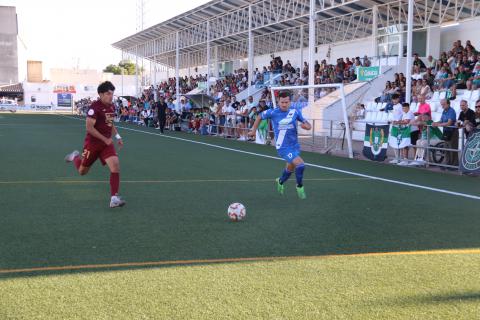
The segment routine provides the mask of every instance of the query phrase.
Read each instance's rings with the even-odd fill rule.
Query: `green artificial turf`
[[[108,170],[96,162],[86,177],[79,177],[71,164],[65,164],[63,156],[74,149],[81,149],[85,130],[83,121],[52,115],[33,116],[0,114],[0,270],[180,260],[292,256],[319,256],[337,254],[447,249],[480,248],[478,200],[374,180],[307,166],[305,171],[307,200],[296,199],[294,176],[287,184],[285,197],[276,194],[274,180],[285,166],[281,161],[158,136],[153,129],[122,125],[154,135],[120,129],[126,146],[119,152],[121,165],[121,194],[128,202],[126,207],[113,210],[108,208],[109,197]],[[88,270],[0,274],[0,318],[37,319],[51,311],[52,318],[113,319],[263,318],[276,319],[350,319],[366,319],[470,319],[478,311],[480,288],[477,279],[479,254],[462,255],[373,257],[347,257],[307,260],[162,267],[156,269]],[[308,153],[301,154],[308,163],[479,196],[478,179]],[[276,157],[275,149],[270,147],[178,133],[166,133],[172,136]],[[229,222],[225,211],[231,202],[241,202],[247,207],[247,219],[240,223]],[[76,299],[83,294],[86,302]]]

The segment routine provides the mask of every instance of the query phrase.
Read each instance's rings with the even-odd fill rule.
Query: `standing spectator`
[[[452,149],[458,150],[458,130],[454,127],[456,120],[456,113],[454,109],[450,107],[450,100],[442,99],[440,102],[443,110],[441,118],[439,122],[435,122],[431,125],[434,127],[443,127],[443,131],[442,140],[446,141],[447,148]],[[447,154],[447,164],[453,166],[458,165],[458,156],[457,152],[450,152],[450,150]]]
[[[365,67],[369,67],[371,66],[371,62],[368,58],[366,54],[363,59],[363,66]]]
[[[418,104],[419,102],[418,111],[413,115],[417,116],[423,114],[428,114],[430,119],[431,119],[431,108],[429,104],[425,102],[425,96],[421,95],[419,95],[418,98]]]
[[[410,107],[409,103],[403,103],[402,106],[402,115],[400,120],[392,121],[393,125],[408,126],[411,124],[411,123],[415,118],[414,114],[410,111]],[[400,165],[409,165],[408,156],[409,147],[407,146],[397,151],[402,153],[401,154],[402,160],[397,164]]]
[[[155,103],[155,106],[157,114],[158,124],[158,128],[156,129],[159,129],[161,134],[163,134],[166,122],[167,105],[164,100],[164,96],[159,96],[159,101]]]

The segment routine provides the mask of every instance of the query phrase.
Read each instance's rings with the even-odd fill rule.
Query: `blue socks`
[[[305,167],[305,165],[303,164],[301,164],[296,167],[295,172],[297,185],[298,187],[302,187],[303,185],[303,175]]]
[[[286,170],[288,169],[284,169],[284,170],[279,180],[279,183],[282,184],[288,180],[292,173],[293,172]]]

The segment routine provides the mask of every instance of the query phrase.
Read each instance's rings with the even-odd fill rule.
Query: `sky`
[[[44,70],[51,68],[84,68],[101,70],[109,64],[117,64],[121,59],[121,52],[113,48],[111,44],[135,33],[137,25],[137,0],[81,0],[43,0],[39,1],[25,0],[0,0],[0,6],[16,6],[19,31],[18,47],[20,60],[39,60],[44,62]],[[164,5],[168,2],[164,0],[144,0],[144,26],[148,27],[166,20],[210,1],[207,0],[175,0],[175,5]],[[19,65],[20,70],[25,69]]]

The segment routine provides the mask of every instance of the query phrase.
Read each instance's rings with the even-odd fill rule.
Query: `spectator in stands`
[[[418,126],[420,130],[419,138],[416,142],[416,150],[414,160],[410,165],[424,165],[425,163],[424,156],[425,158],[426,147],[430,144],[440,141],[441,134],[437,128],[431,127],[432,121],[430,116],[426,113],[420,115],[417,119],[412,122],[412,125]]]
[[[418,67],[420,72],[422,72],[426,70],[426,67],[423,61],[420,59],[418,54],[416,53],[414,54],[413,65],[414,67]]]
[[[480,100],[477,100],[475,104],[475,124],[473,125],[473,129],[478,128],[480,128]]]
[[[472,83],[474,91],[480,88],[480,62],[477,62],[474,67],[474,69],[470,79],[471,84]]]
[[[466,85],[467,81],[470,77],[470,73],[467,71],[465,69],[463,65],[460,65],[456,70],[456,76],[455,78],[458,90],[459,89],[466,89],[467,86]]]
[[[411,124],[411,123],[415,118],[414,114],[410,111],[410,104],[406,102],[402,104],[402,114],[400,119],[399,120],[395,120],[391,123],[394,125],[407,126]],[[409,149],[410,148],[406,147],[396,151],[401,154],[402,160],[397,164],[402,165],[408,165],[408,153]]]
[[[457,96],[457,87],[455,84],[451,86],[450,89],[446,91],[446,99],[450,100],[451,101],[456,100]]]
[[[468,102],[465,100],[461,100],[460,103],[460,109],[461,109],[456,126],[460,128],[465,128],[470,125],[471,126],[475,125],[476,119],[475,111],[474,111],[468,107]],[[464,130],[464,134],[465,132],[467,139],[471,131]]]
[[[430,55],[427,57],[427,61],[426,65],[427,69],[429,69],[433,71],[433,73],[435,73],[437,65],[437,60],[432,57],[432,55]]]
[[[427,68],[427,69],[424,75],[423,74],[423,79],[426,79],[428,84],[431,88],[433,88],[435,79],[435,75],[433,73],[431,68]]]
[[[391,95],[395,93],[395,89],[390,81],[387,81],[384,89],[380,98],[380,102],[390,102],[391,100]]]
[[[447,148],[452,149],[458,150],[458,130],[454,126],[457,120],[455,111],[450,105],[450,100],[442,99],[440,102],[443,110],[441,118],[439,122],[435,122],[431,125],[434,127],[443,127],[443,131],[442,140],[446,141]],[[447,164],[453,166],[458,164],[458,154],[455,152],[447,152]]]
[[[227,104],[224,100],[220,100],[218,104],[217,117],[219,119],[218,128],[218,134],[221,135],[225,135],[225,130],[226,114]]]
[[[371,66],[371,62],[366,54],[363,59],[363,66],[365,67],[369,67]]]
[[[236,135],[235,131],[236,123],[236,115],[235,117],[236,110],[233,106],[235,105],[236,101],[233,99],[231,100],[235,102],[233,102],[227,105],[223,111],[223,112],[225,116],[225,120],[226,136],[228,138],[234,137],[234,139]]]
[[[418,101],[418,96],[422,95],[421,94],[422,86],[422,81],[420,80],[412,80],[412,87],[411,91],[412,95],[412,99],[415,101]]]
[[[417,80],[421,80],[423,77],[422,72],[419,65],[415,65],[413,66],[412,79]]]
[[[431,119],[431,108],[429,104],[425,102],[425,96],[421,95],[419,95],[418,98],[418,111],[413,114],[416,116],[418,116],[422,114],[428,114],[430,119]]]
[[[173,130],[175,125],[177,124],[179,119],[179,115],[171,108],[167,108],[166,121],[166,126],[171,130]]]
[[[245,100],[242,100],[239,107],[236,112],[236,117],[237,115],[236,121],[238,129],[238,133],[239,137],[238,140],[243,141],[247,141],[247,132],[248,124],[249,118],[248,120],[249,109]]]
[[[447,89],[449,88],[455,83],[454,80],[453,74],[451,73],[450,68],[446,65],[444,65],[438,73],[437,71],[436,80],[436,88],[441,89]]]
[[[421,87],[420,94],[421,95],[425,96],[426,99],[429,100],[432,98],[433,92],[432,92],[430,87],[427,81],[428,80],[424,78],[420,83],[421,83]]]
[[[400,77],[398,73],[395,73],[394,75],[394,79],[393,84],[398,87],[400,86]]]

